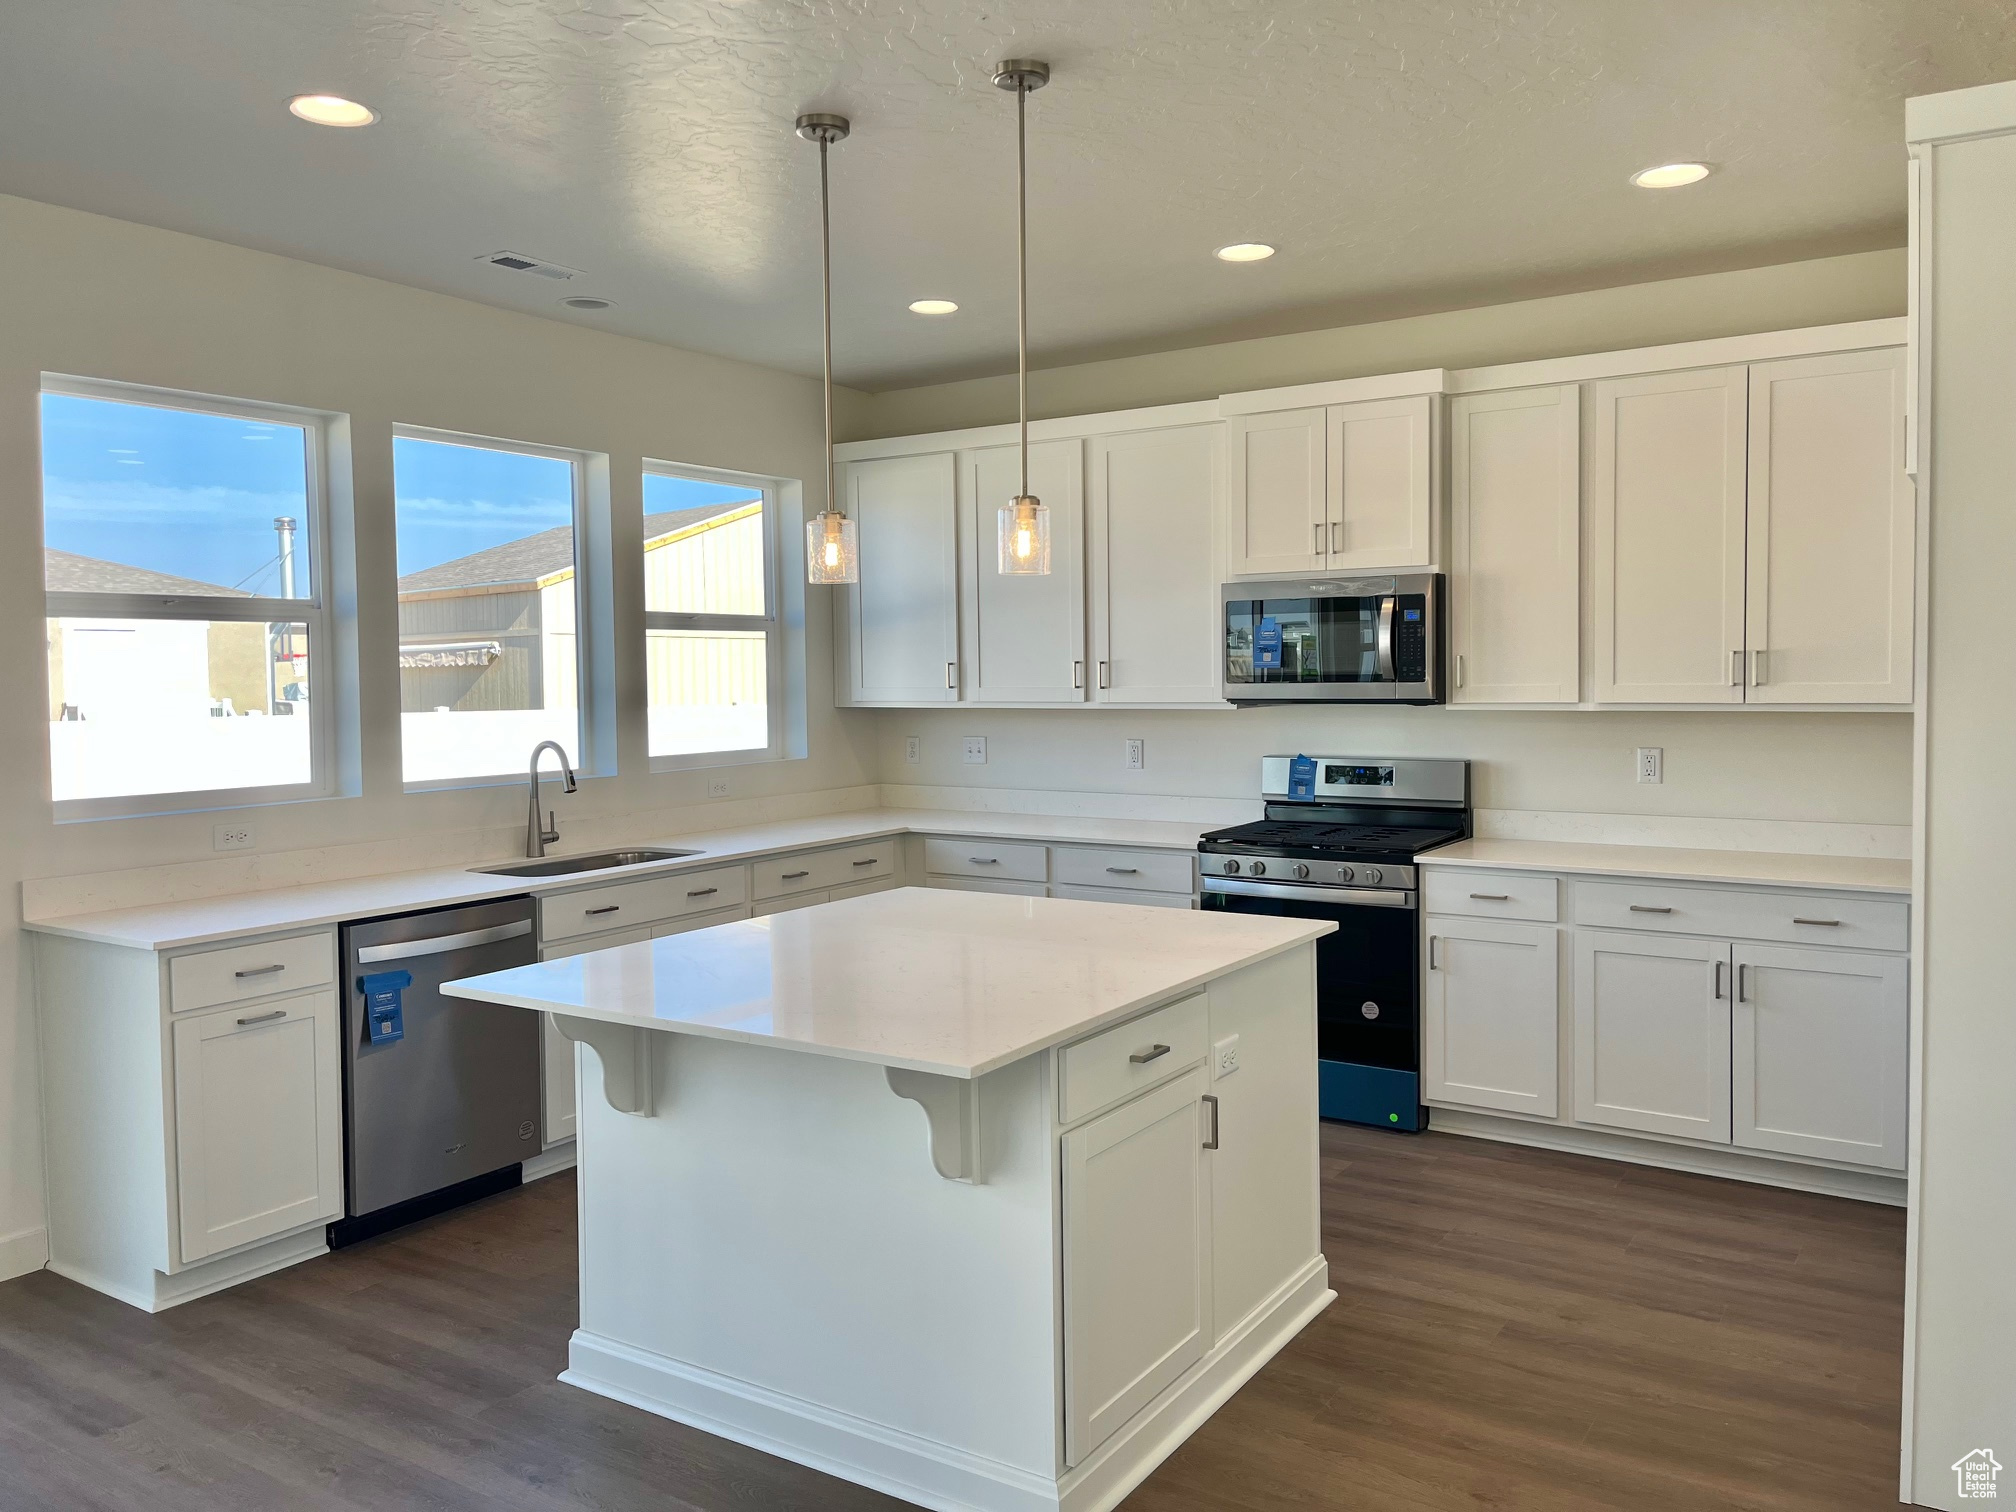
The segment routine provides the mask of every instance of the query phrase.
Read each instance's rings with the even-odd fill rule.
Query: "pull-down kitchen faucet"
[[[546,824],[542,826],[540,819],[539,766],[542,753],[551,749],[560,760],[564,793],[574,793],[577,789],[576,778],[564,748],[556,741],[544,740],[532,750],[528,775],[529,790],[526,853],[528,857],[544,857],[546,844],[557,843],[559,837],[553,812],[549,811]]]

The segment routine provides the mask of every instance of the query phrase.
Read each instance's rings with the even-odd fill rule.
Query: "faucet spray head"
[[[577,783],[571,767],[565,774],[563,785],[563,792],[571,794],[577,792]]]

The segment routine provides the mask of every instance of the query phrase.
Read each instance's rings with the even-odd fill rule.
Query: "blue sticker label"
[[[1291,759],[1289,770],[1289,797],[1303,799],[1314,798],[1317,765],[1313,758],[1299,754]]]
[[[1253,652],[1253,666],[1257,669],[1277,669],[1281,666],[1282,654],[1282,632],[1278,620],[1273,617],[1263,617],[1255,634]]]
[[[403,970],[362,976],[359,980],[359,986],[365,996],[369,1042],[374,1045],[388,1044],[404,1039],[402,993],[412,982],[411,974]]]

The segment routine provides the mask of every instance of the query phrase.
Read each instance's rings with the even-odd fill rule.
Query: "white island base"
[[[1095,1512],[1115,1505],[1333,1298],[1319,1246],[1313,940],[1318,923],[908,889],[474,979],[455,990],[492,1001],[547,1008],[579,1040],[581,1315],[564,1381],[929,1507],[993,1512]],[[1236,1070],[1220,1074],[1215,1048],[1236,1035]],[[897,956],[870,961],[877,929]]]

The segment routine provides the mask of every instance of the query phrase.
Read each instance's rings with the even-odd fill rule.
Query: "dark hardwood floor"
[[[1298,1508],[1409,1512],[1483,1508],[1567,1512],[1757,1509],[1853,1512],[1895,1507],[1904,1216],[1889,1209],[1433,1134],[1417,1138],[1324,1126],[1325,1246],[1339,1299],[1125,1503],[1128,1512]],[[216,1512],[282,1508],[707,1512],[900,1508],[896,1501],[557,1383],[574,1304],[573,1179],[562,1176],[152,1318],[45,1272],[0,1285],[0,1508]]]

